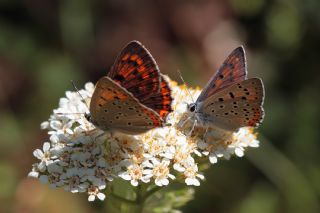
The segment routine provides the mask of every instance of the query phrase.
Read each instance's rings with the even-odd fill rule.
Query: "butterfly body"
[[[188,105],[189,119],[204,127],[216,127],[231,131],[235,131],[241,127],[249,126],[256,127],[262,122],[264,115],[263,105],[264,93],[264,87],[261,79],[257,78],[246,79],[247,72],[244,51],[243,47],[239,47],[230,54],[199,96],[196,102]]]
[[[138,41],[132,41],[121,52],[108,75],[103,77],[97,82],[90,104],[90,114],[86,114],[86,118],[98,128],[105,131],[120,132],[128,134],[140,134],[154,128],[166,125],[165,120],[166,116],[172,111],[171,105],[172,99],[171,94],[171,90],[151,55]]]

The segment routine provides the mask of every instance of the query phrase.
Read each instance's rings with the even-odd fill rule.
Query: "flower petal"
[[[89,195],[88,197],[88,201],[91,202],[93,202],[95,199],[95,195]]]
[[[42,159],[44,156],[43,152],[39,149],[36,149],[33,153],[34,156],[40,160],[42,160]]]
[[[106,194],[104,194],[100,192],[100,193],[97,194],[97,196],[102,202],[104,200],[106,196],[104,195]]]
[[[50,143],[46,142],[43,144],[43,151],[45,152],[49,151],[50,147]]]

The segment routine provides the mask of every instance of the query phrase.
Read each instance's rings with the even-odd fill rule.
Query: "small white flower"
[[[92,202],[93,201],[97,198],[96,197],[100,200],[103,201],[105,198],[105,194],[104,194],[99,191],[103,189],[106,187],[99,187],[92,185],[88,188],[88,192],[89,198],[88,196],[88,201]]]
[[[33,152],[33,155],[41,161],[38,165],[38,167],[39,171],[43,172],[49,164],[53,162],[53,160],[49,157],[51,157],[50,150],[50,143],[46,142],[43,145],[43,150],[37,149]]]
[[[185,183],[188,185],[200,186],[200,183],[198,179],[204,180],[204,176],[203,175],[198,173],[198,168],[196,164],[192,164],[194,165],[189,165],[184,172],[185,179]]]
[[[125,172],[121,172],[117,175],[125,180],[131,181],[130,182],[133,186],[137,186],[139,184],[139,180],[146,180],[142,178],[143,176],[143,167],[139,165],[135,164],[128,166],[127,171]]]
[[[171,179],[175,179],[175,176],[171,174],[170,173],[170,167],[169,169],[170,161],[167,159],[163,158],[161,162],[159,159],[154,158],[154,159],[151,160],[151,168],[149,169],[145,169],[143,173],[144,173],[146,179],[150,179],[152,177],[154,178],[155,182],[156,185],[161,186],[168,185],[169,183],[169,178]]]

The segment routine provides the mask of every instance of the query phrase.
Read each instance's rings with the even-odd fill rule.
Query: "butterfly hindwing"
[[[246,67],[246,62],[244,48],[241,46],[237,48],[230,54],[216,73],[210,80],[206,87],[203,90],[197,100],[197,102],[200,102],[204,100],[213,94],[218,92],[231,85],[235,83],[240,82],[246,79],[247,72]]]
[[[172,113],[172,108],[171,104],[173,100],[173,98],[171,96],[171,90],[169,86],[167,81],[165,80],[163,76],[161,76],[160,92],[152,94],[149,96],[141,100],[140,101],[146,106],[156,111],[164,121],[166,117],[171,111]]]
[[[145,106],[140,104],[138,100],[130,93],[122,87],[117,83],[108,77],[103,77],[97,82],[95,90],[90,103],[91,122],[98,127],[103,130],[111,130],[118,131],[129,134],[139,134],[156,127],[159,127],[163,125],[163,121],[157,113],[151,109]]]
[[[220,127],[229,130],[235,130],[241,127],[247,126],[251,126],[256,127],[261,123],[264,116],[264,112],[262,107],[264,96],[264,88],[261,79],[257,78],[251,78],[238,83],[236,83],[212,95],[201,103],[200,102],[200,107],[198,112],[201,120],[208,125],[212,125]]]

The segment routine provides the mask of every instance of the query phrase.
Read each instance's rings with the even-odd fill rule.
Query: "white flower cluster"
[[[250,128],[241,128],[238,132],[234,133],[216,129],[205,130],[197,126],[190,137],[185,132],[189,131],[191,125],[186,121],[182,128],[178,123],[187,116],[185,100],[189,95],[186,86],[179,86],[168,78],[172,91],[174,112],[169,114],[167,121],[173,125],[167,127],[154,129],[143,134],[134,136],[117,133],[112,135],[97,129],[84,117],[84,113],[89,111],[85,102],[89,102],[95,86],[91,83],[86,84],[84,89],[79,91],[80,95],[76,92],[66,92],[66,98],[60,98],[59,108],[54,110],[48,121],[41,123],[41,129],[47,129],[50,136],[50,142],[44,142],[42,150],[38,149],[33,152],[34,156],[40,160],[34,164],[29,176],[39,178],[41,182],[46,183],[53,187],[61,187],[73,193],[85,192],[89,195],[88,200],[92,201],[96,199],[105,200],[103,192],[109,182],[118,177],[130,181],[133,186],[137,186],[141,182],[147,183],[152,182],[159,186],[168,185],[170,181],[175,180],[183,181],[188,185],[200,186],[200,181],[205,177],[198,171],[197,159],[208,156],[211,163],[216,163],[219,158],[229,159],[231,155],[235,154],[240,157],[244,155],[245,147],[258,147],[260,143],[256,140],[256,136]],[[194,99],[200,94],[200,90],[189,90]]]

